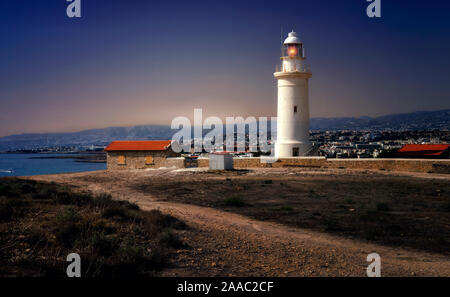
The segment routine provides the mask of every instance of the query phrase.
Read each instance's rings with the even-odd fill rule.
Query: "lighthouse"
[[[275,145],[275,156],[278,158],[284,158],[304,156],[308,155],[312,150],[312,146],[309,140],[309,105],[308,82],[312,75],[305,62],[305,53],[303,44],[300,40],[297,33],[293,31],[288,34],[283,44],[281,62],[281,67],[277,67],[274,77],[277,79],[278,87],[277,122],[277,139]]]

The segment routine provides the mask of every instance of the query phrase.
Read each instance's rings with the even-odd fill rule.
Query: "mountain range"
[[[0,138],[0,151],[23,149],[33,149],[45,147],[74,146],[105,145],[114,140],[145,140],[170,139],[176,131],[171,129],[170,126],[156,125],[140,125],[142,126],[124,127],[111,127],[99,129],[93,129],[76,132],[66,133],[34,133],[11,135]],[[376,117],[354,117],[332,118],[313,118],[309,121],[311,130],[389,130],[415,130],[450,129],[450,109],[436,111],[420,111],[402,114],[394,114]]]

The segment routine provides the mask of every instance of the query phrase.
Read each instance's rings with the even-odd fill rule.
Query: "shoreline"
[[[30,157],[27,159],[73,159],[75,163],[76,162],[89,163],[106,163],[106,154],[104,153],[96,153],[86,154],[81,153],[77,154],[70,155],[50,156],[42,156]]]

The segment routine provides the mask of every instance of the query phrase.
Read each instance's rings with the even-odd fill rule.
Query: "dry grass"
[[[92,276],[123,277],[153,275],[165,266],[172,249],[183,247],[183,243],[178,238],[174,229],[185,228],[184,224],[173,217],[163,214],[156,210],[147,212],[141,211],[137,205],[124,201],[115,201],[108,195],[93,196],[88,193],[76,193],[67,188],[55,184],[41,183],[30,180],[12,179],[0,179],[0,276],[65,276],[66,265],[65,258],[69,253],[75,252],[80,254],[82,261],[82,275],[86,277]]]
[[[180,178],[149,179],[144,183],[133,186],[144,193],[150,193],[161,200],[186,203],[216,208],[237,213],[263,221],[268,221],[335,234],[340,236],[393,246],[405,247],[447,254],[450,243],[450,214],[449,210],[450,200],[450,184],[445,180],[423,179],[372,174],[312,175],[287,175],[281,176],[268,173],[263,176],[257,176],[244,172],[220,174],[213,172],[201,172]]]

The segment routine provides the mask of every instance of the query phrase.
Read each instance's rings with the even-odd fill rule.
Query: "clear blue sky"
[[[450,108],[450,1],[382,0],[382,19],[369,19],[365,13],[368,3],[364,0],[210,1],[82,0],[82,18],[70,20],[65,13],[68,3],[64,0],[1,0],[0,9],[0,136],[28,132],[58,132],[110,126],[144,124],[169,124],[176,115],[192,116],[194,108],[203,108],[205,115],[228,116],[276,116],[276,83],[272,75],[280,56],[280,31],[296,30],[304,41],[313,76],[310,82],[310,108],[312,117],[371,116],[393,113]]]

